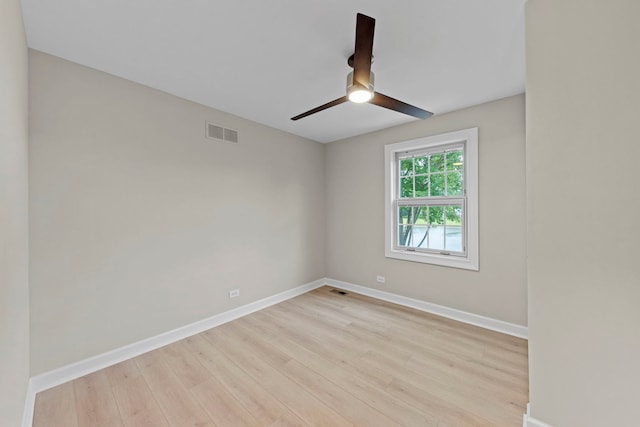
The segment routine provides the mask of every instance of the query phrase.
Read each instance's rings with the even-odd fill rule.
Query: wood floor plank
[[[139,378],[141,374],[133,358],[119,363],[104,369],[106,374],[112,387],[123,385],[127,382],[132,379]]]
[[[216,379],[222,382],[227,389],[261,425],[269,425],[283,418],[282,422],[292,419],[287,413],[288,409],[269,392],[237,365],[200,335],[185,340],[185,344]]]
[[[76,399],[76,407],[79,427],[90,426],[122,426],[122,421],[111,387],[106,371],[102,370],[77,379],[73,382]]]
[[[168,427],[170,426],[161,411],[153,409],[146,409],[139,412],[132,416],[128,417],[123,417],[123,423],[125,427]]]
[[[179,341],[163,348],[159,350],[163,354],[165,363],[172,371],[184,387],[188,390],[208,380],[212,375],[185,346],[184,341]]]
[[[69,382],[37,394],[35,403],[34,416],[34,420],[46,420],[46,425],[50,427],[78,427],[78,422],[75,407],[75,395],[73,383]]]
[[[375,381],[368,375],[361,376],[347,364],[329,360],[321,355],[325,348],[308,337],[292,334],[290,330],[284,331],[272,322],[267,321],[258,316],[244,319],[271,340],[280,349],[289,353],[294,359],[340,385],[354,396],[356,396],[371,406],[376,408],[402,425],[407,426],[435,426],[439,423],[435,417],[427,418],[417,410],[383,391]]]
[[[498,425],[508,424],[505,420],[510,414],[509,402],[502,401],[503,395],[500,400],[495,396],[475,386],[466,386],[462,384],[453,376],[449,376],[444,380],[439,379],[435,376],[429,376],[422,373],[405,369],[403,365],[384,355],[373,351],[362,357],[361,363],[369,364],[375,368],[386,371],[395,371],[395,376],[393,382],[400,383],[405,387],[405,392],[409,385],[424,396],[429,396],[429,401],[436,405],[438,412],[458,412],[469,411]],[[521,413],[516,416],[521,417]]]
[[[384,389],[389,393],[426,413],[432,414],[438,417],[440,423],[455,425],[461,427],[496,427],[497,425],[484,418],[478,414],[468,410],[449,404],[438,396],[428,393],[414,385],[398,379],[395,379]]]
[[[451,337],[436,331],[433,337],[423,336],[421,340],[416,340],[415,330],[411,330],[408,334],[406,329],[398,329],[401,323],[397,322],[388,330],[388,338],[382,339],[374,334],[370,334],[367,330],[362,328],[356,321],[349,328],[358,330],[356,335],[361,337],[366,336],[369,342],[375,342],[375,348],[379,350],[383,347],[389,352],[399,353],[404,351],[407,357],[411,357],[418,362],[425,359],[427,364],[433,364],[436,359],[444,360],[446,365],[454,363],[459,366],[465,368],[469,374],[483,371],[476,368],[479,363],[508,375],[516,373],[507,379],[519,384],[527,386],[527,362],[526,357],[515,357],[518,362],[517,370],[506,372],[509,367],[508,361],[502,361],[493,364],[487,361],[485,352],[482,348],[478,348],[478,343],[468,342],[461,342],[462,347],[451,347]],[[524,340],[520,340],[520,346],[526,350],[526,345],[521,345]],[[509,337],[504,341],[514,342]],[[311,310],[317,310],[317,304]],[[481,332],[491,332],[481,330]],[[420,358],[425,355],[424,359]]]
[[[151,406],[157,405],[155,400],[144,378],[140,376],[136,378],[114,387],[112,387],[112,391],[120,412],[123,417],[131,417]]]
[[[288,375],[302,385],[316,397],[345,418],[350,421],[355,425],[368,426],[376,425],[393,426],[400,426],[400,424],[388,417],[378,410],[355,397],[339,386],[297,361],[292,359],[286,365],[286,371]]]
[[[288,410],[271,424],[268,424],[269,427],[308,427],[311,425],[306,423],[302,420],[299,417],[289,410]]]
[[[345,307],[343,311],[370,324],[377,323],[388,324],[390,328],[399,327],[408,327],[411,334],[415,334],[416,328],[428,328],[431,334],[445,334],[449,336],[455,336],[457,341],[462,337],[469,337],[472,342],[472,347],[477,347],[479,343],[491,340],[491,346],[501,346],[507,343],[517,343],[516,347],[521,347],[524,342],[524,350],[522,354],[526,354],[526,341],[518,338],[506,336],[497,332],[485,330],[476,326],[466,324],[431,314],[422,312],[406,307],[400,306],[384,301],[371,299],[371,298],[353,293],[349,293],[344,302]],[[305,295],[312,295],[316,298],[326,298],[329,293],[327,288],[320,288],[313,292]],[[365,305],[359,305],[360,302],[365,302]]]
[[[528,347],[524,340],[349,292],[345,295],[333,293],[330,287],[323,287],[151,352],[40,393],[36,397],[33,425],[50,427],[121,426],[129,427],[302,426],[338,426],[519,427],[528,397]]]
[[[205,332],[205,337],[224,352],[231,359],[238,362],[240,367],[266,388],[303,420],[311,420],[312,424],[332,426],[348,426],[353,425],[285,375],[280,372],[260,357],[252,353],[241,343],[234,341],[233,336],[226,333],[223,326]]]
[[[146,381],[140,372],[135,362],[135,359],[131,359],[104,369],[110,382],[115,400],[120,412],[123,423],[126,427],[132,426],[149,427],[154,426],[165,427],[169,426],[168,422],[163,414],[154,397]]]
[[[260,425],[258,421],[249,414],[241,404],[231,395],[223,384],[214,377],[210,377],[208,380],[192,388],[190,392],[200,403],[215,423],[219,426],[224,426],[251,427]]]
[[[238,336],[242,336],[251,350],[264,354],[269,348],[270,363],[279,367],[280,371],[304,388],[328,406],[356,425],[376,425],[395,426],[400,425],[373,407],[368,405],[339,386],[341,381],[336,384],[290,356],[279,347],[276,351],[260,332],[243,324],[247,322],[244,318],[244,322],[235,322],[233,332]]]
[[[200,405],[187,391],[182,385],[178,378],[173,374],[167,365],[160,361],[155,361],[152,363],[146,363],[151,359],[147,358],[138,365],[143,376],[150,387],[154,397],[158,403],[164,415],[171,426],[200,427],[213,427],[215,424]]]
[[[273,316],[269,311],[263,314],[268,317],[271,322],[281,328],[281,333],[290,334],[297,341],[302,343],[314,352],[320,355],[326,360],[334,363],[340,366],[346,366],[362,378],[378,387],[384,388],[393,378],[393,373],[369,369],[369,367],[357,363],[360,357],[370,350],[369,346],[357,341],[350,341],[344,337],[340,337],[327,335],[327,332],[308,330],[304,322],[298,322],[297,325],[301,328],[289,328],[292,323],[282,316]]]

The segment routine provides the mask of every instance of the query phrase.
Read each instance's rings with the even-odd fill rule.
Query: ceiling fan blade
[[[308,116],[316,113],[326,109],[343,103],[348,101],[348,98],[345,96],[337,99],[329,102],[318,107],[312,109],[308,111],[291,118],[291,120],[295,121]]]
[[[376,105],[412,116],[417,118],[424,119],[428,118],[433,115],[433,113],[411,105],[377,92],[375,92],[373,98],[368,102]]]
[[[373,43],[375,23],[375,19],[359,13],[357,14],[356,33],[353,65],[354,73],[354,82],[366,88],[369,88],[371,67]]]

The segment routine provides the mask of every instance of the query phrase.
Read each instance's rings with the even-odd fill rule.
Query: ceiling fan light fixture
[[[349,101],[356,103],[364,103],[369,101],[372,99],[373,95],[371,92],[363,88],[356,88],[348,94]]]
[[[372,71],[370,74],[370,80],[369,87],[367,88],[359,84],[354,84],[353,79],[353,72],[350,72],[347,77],[347,96],[350,101],[356,103],[364,103],[369,101],[373,98],[374,92],[374,74]]]

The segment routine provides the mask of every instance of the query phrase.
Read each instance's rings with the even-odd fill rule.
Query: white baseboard
[[[325,281],[328,285],[368,296],[393,303],[405,306],[480,327],[525,339],[528,338],[528,327],[499,320],[427,302],[382,291],[375,289],[337,280],[326,278]]]
[[[36,393],[78,378],[172,343],[191,336],[236,319],[318,288],[326,284],[323,278],[274,295],[184,326],[89,358],[31,377],[29,383],[23,420],[23,427],[31,427]]]
[[[528,402],[526,412],[523,416],[523,427],[553,427],[549,424],[545,423],[530,416],[530,405]]]
[[[34,391],[32,378],[28,383],[24,409],[22,427],[32,427],[34,409],[35,405],[35,398],[36,392]]]

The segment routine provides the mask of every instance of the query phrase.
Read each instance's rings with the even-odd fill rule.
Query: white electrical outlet
[[[385,276],[379,275],[377,275],[376,280],[379,283],[383,283],[381,284],[385,283]]]
[[[229,292],[229,296],[230,300],[232,298],[238,297],[240,295],[240,291],[239,289],[235,289],[230,291]]]

